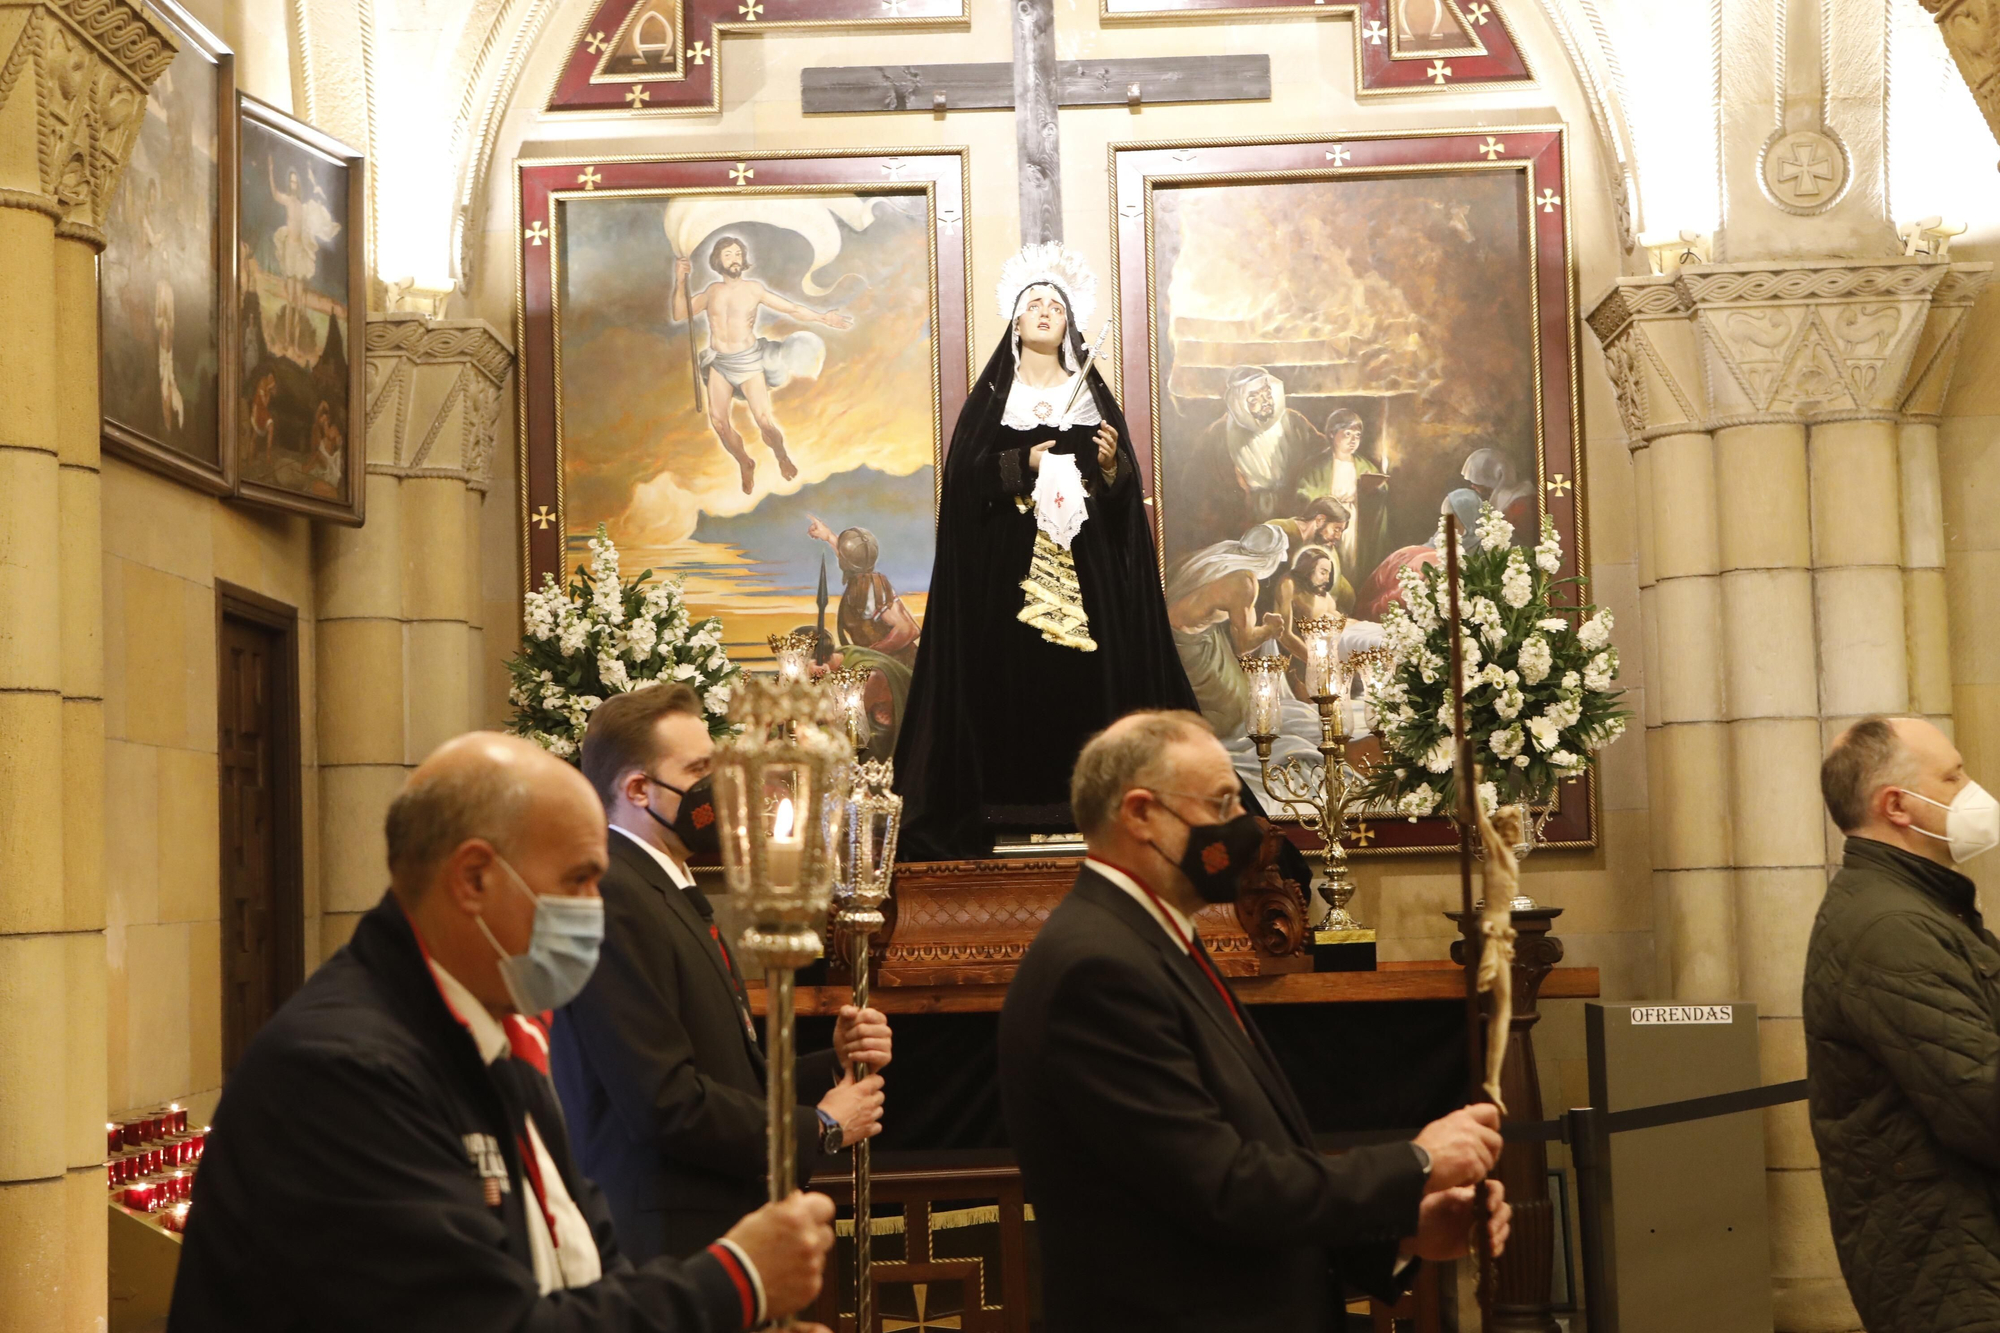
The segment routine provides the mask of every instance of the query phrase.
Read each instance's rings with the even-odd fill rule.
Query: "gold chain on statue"
[[[1079,581],[1071,551],[1059,545],[1038,527],[1028,576],[1019,583],[1027,598],[1016,619],[1038,630],[1046,641],[1086,652],[1096,651],[1097,644],[1090,636],[1088,618],[1081,601]]]

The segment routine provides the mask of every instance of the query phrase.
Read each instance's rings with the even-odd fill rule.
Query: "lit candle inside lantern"
[[[800,631],[789,634],[768,636],[768,644],[777,663],[779,679],[789,681],[802,681],[808,678],[809,668],[817,642],[816,635],[811,631]]]
[[[1332,697],[1341,693],[1345,675],[1341,668],[1339,653],[1340,638],[1344,625],[1344,617],[1334,616],[1299,620],[1294,627],[1307,649],[1305,671],[1307,696],[1317,700]]]
[[[768,846],[768,870],[772,886],[791,886],[799,881],[803,844],[793,802],[789,796],[781,799],[774,814]]]
[[[1271,737],[1278,734],[1282,700],[1285,695],[1284,674],[1290,667],[1289,657],[1246,654],[1238,658],[1250,688],[1250,706],[1246,729],[1252,737]]]

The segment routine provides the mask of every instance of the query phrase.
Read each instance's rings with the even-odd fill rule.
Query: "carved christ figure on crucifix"
[[[733,235],[716,239],[709,251],[710,266],[722,276],[690,299],[687,285],[693,262],[687,257],[676,258],[672,316],[677,323],[702,313],[708,318],[709,346],[698,358],[697,373],[705,383],[708,420],[723,447],[739,465],[743,494],[752,494],[756,466],[732,420],[735,398],[743,398],[766,446],[771,450],[783,479],[792,480],[799,471],[787,451],[784,432],[776,417],[770,393],[801,372],[790,352],[793,339],[775,340],[758,335],[758,311],[763,308],[804,323],[816,323],[839,331],[852,327],[852,318],[841,311],[817,312],[780,296],[760,282],[744,276],[751,265],[746,243]],[[805,374],[817,374],[817,364]]]

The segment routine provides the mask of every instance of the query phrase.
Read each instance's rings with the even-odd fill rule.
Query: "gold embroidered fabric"
[[[1080,598],[1080,585],[1071,552],[1058,544],[1038,527],[1029,572],[1020,585],[1026,596],[1017,619],[1040,631],[1045,641],[1087,652],[1095,651],[1098,645],[1090,636],[1088,618]]]

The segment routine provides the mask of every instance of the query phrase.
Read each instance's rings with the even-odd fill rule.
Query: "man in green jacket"
[[[1831,882],[1810,937],[1803,997],[1811,1121],[1838,1255],[1852,1296],[1868,1333],[1984,1333],[2000,1329],[2000,943],[1982,924],[1972,881],[1952,867],[2000,844],[2000,803],[1966,775],[1960,754],[1940,730],[1920,719],[1869,717],[1837,737],[1821,769],[1822,791],[1829,813],[1847,836],[1842,866]]]

